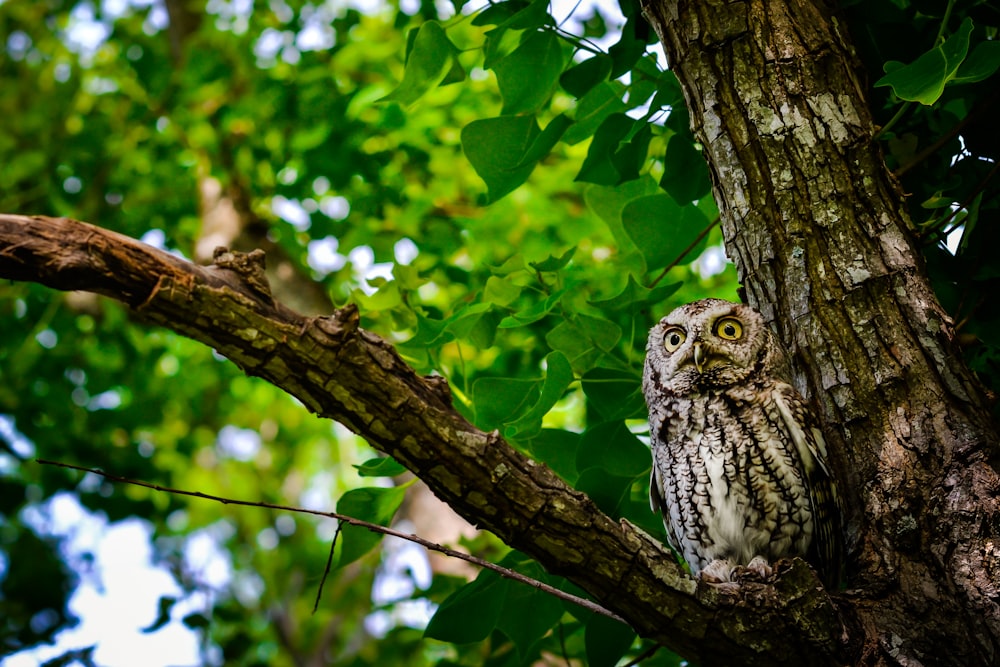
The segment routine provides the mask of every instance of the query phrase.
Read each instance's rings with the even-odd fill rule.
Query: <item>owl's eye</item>
[[[686,339],[686,335],[684,331],[678,327],[671,327],[665,332],[664,339],[664,348],[669,352],[676,351]]]
[[[716,335],[727,340],[737,340],[743,336],[743,327],[740,321],[732,317],[723,317],[716,324],[715,331]]]

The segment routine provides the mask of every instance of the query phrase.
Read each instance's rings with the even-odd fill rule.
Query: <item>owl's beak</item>
[[[693,348],[693,358],[695,366],[699,374],[703,373],[706,360],[706,356],[700,341],[695,341]]]

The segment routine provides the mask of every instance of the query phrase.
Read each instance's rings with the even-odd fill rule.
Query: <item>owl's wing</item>
[[[778,383],[773,394],[776,405],[796,447],[806,476],[814,518],[815,533],[810,549],[828,585],[835,586],[839,583],[842,566],[842,539],[841,522],[843,514],[828,463],[826,444],[815,418],[805,401],[792,386],[785,383]]]
[[[667,543],[677,555],[683,554],[680,543],[680,541],[674,532],[670,518],[670,509],[664,498],[661,490],[663,483],[660,478],[658,459],[655,455],[655,448],[654,451],[653,462],[650,477],[650,505],[653,512],[660,512],[667,537]]]

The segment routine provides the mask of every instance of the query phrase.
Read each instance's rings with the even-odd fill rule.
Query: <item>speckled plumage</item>
[[[828,583],[835,583],[840,567],[840,518],[834,486],[828,470],[824,439],[805,401],[789,383],[788,361],[783,349],[758,312],[748,306],[710,298],[677,308],[651,329],[642,384],[650,415],[650,433],[653,458],[651,498],[654,509],[662,512],[670,544],[683,556],[696,576],[709,568],[706,579],[727,580],[735,567],[751,565],[752,570],[782,557],[803,556],[818,568]]]

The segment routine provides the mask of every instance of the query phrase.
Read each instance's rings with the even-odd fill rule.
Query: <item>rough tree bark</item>
[[[818,0],[651,0],[645,10],[685,91],[694,130],[710,166],[728,252],[737,265],[749,301],[773,320],[793,353],[806,395],[815,397],[839,462],[853,515],[851,535],[855,547],[849,596],[863,643],[863,664],[919,664],[994,665],[1000,661],[1000,609],[997,591],[1000,561],[996,432],[979,388],[956,351],[952,323],[933,295],[912,236],[902,194],[873,140],[875,129],[848,35],[828,4]]]

